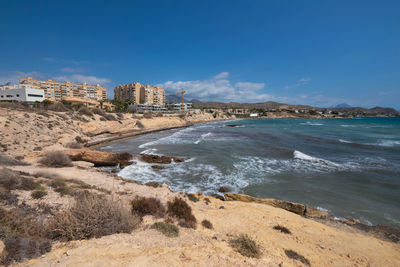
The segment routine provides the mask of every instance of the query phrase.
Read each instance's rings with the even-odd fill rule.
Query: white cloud
[[[298,80],[295,85],[287,85],[283,88],[286,90],[293,88],[294,88],[306,85],[311,81],[311,78],[302,78]]]
[[[305,84],[306,84],[312,79],[310,78],[300,78],[302,79],[298,80],[298,83]]]
[[[61,82],[68,81],[70,81],[76,83],[77,83],[98,84],[103,85],[111,82],[111,80],[107,78],[102,78],[94,76],[89,76],[78,74],[72,74],[74,75],[66,76],[59,76],[53,77],[53,79]]]
[[[207,80],[179,81],[169,81],[157,85],[166,88],[167,94],[175,94],[181,87],[187,91],[187,97],[190,99],[198,99],[204,101],[236,101],[245,102],[268,101],[274,98],[267,94],[260,94],[257,92],[265,87],[265,83],[238,82],[233,85],[231,83],[227,78],[229,77],[229,72],[222,72]]]
[[[229,72],[222,72],[214,76],[214,79],[225,79],[229,77]]]

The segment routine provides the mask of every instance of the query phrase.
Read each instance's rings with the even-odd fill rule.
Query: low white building
[[[45,95],[44,90],[40,89],[37,87],[26,85],[3,85],[5,86],[0,86],[0,101],[11,101],[32,102],[30,103],[37,102],[41,102],[45,100]]]
[[[250,113],[250,115],[248,116],[253,117],[258,117],[258,113]]]

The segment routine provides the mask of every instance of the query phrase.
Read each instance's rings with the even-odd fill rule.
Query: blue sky
[[[0,84],[9,81],[15,82],[20,78],[27,75],[42,79],[68,80],[78,82],[99,83],[107,87],[109,97],[113,97],[113,88],[118,84],[137,81],[141,83],[164,86],[169,94],[182,87],[186,89],[189,98],[218,101],[256,102],[273,101],[320,106],[332,106],[344,102],[359,106],[391,106],[400,110],[400,1],[281,0],[213,1],[166,1],[28,1],[2,0],[0,4]]]

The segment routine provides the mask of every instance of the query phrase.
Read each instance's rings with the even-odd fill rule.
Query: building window
[[[18,94],[15,96],[19,97],[21,95]]]
[[[28,94],[29,97],[43,97],[43,95],[32,94]]]

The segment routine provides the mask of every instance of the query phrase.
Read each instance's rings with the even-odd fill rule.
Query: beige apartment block
[[[159,105],[161,106],[165,105],[165,92],[163,88],[159,87],[155,87],[148,85],[144,86],[139,83],[135,82],[129,84],[119,85],[114,88],[114,99],[119,100],[131,100],[135,101],[135,104],[155,105]]]
[[[144,103],[144,86],[139,83],[130,83],[128,84],[123,84],[119,85],[114,88],[114,99],[117,100],[130,100],[135,101],[136,104],[140,104]]]
[[[165,105],[165,92],[163,88],[159,87],[153,87],[149,85],[146,85],[145,88],[145,100],[144,104],[151,105]]]
[[[88,100],[94,101],[105,100],[107,96],[106,93],[106,88],[105,88],[98,84],[96,85],[89,85],[85,83],[79,84],[75,84],[71,82],[57,82],[53,80],[46,80],[42,81],[30,77],[26,77],[18,80],[20,84],[24,84],[36,86],[44,90],[46,99],[60,101],[68,97],[76,97]]]

